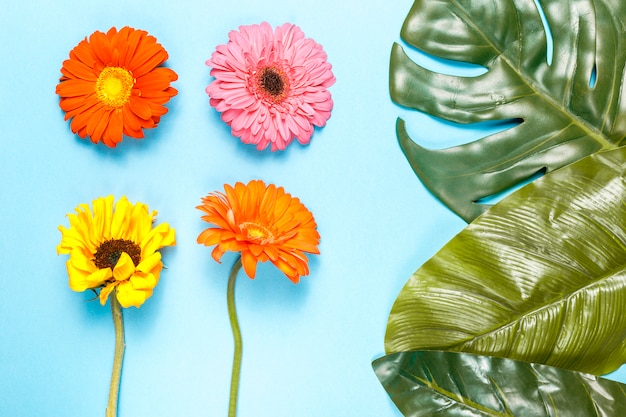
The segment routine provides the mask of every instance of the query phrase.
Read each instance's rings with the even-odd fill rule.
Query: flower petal
[[[131,306],[138,308],[152,295],[152,290],[138,290],[134,288],[133,284],[129,281],[125,281],[120,283],[117,287],[116,295],[119,302],[122,307],[127,308]]]
[[[118,261],[113,270],[113,276],[116,281],[124,281],[130,278],[135,271],[135,266],[130,256],[126,252],[122,252]]]
[[[135,269],[144,273],[149,273],[155,271],[160,271],[162,266],[161,260],[161,256],[160,252],[155,252],[142,260],[140,264]]]
[[[73,269],[68,262],[68,267],[69,285],[72,290],[78,292],[82,292],[91,288],[96,288],[100,286],[113,275],[110,268],[97,270],[88,275],[81,273],[77,273],[77,270]]]
[[[250,278],[254,279],[256,274],[257,259],[252,253],[244,250],[241,254],[243,268],[245,272]]]
[[[134,289],[141,290],[152,290],[156,286],[158,281],[157,277],[153,274],[149,273],[144,273],[140,272],[132,276],[130,280],[132,284]]]
[[[118,286],[119,282],[115,281],[110,283],[101,289],[99,296],[100,302],[101,305],[105,305],[112,291]]]

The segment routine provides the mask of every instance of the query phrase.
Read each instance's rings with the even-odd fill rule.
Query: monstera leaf
[[[440,150],[429,150],[418,145],[409,136],[410,124],[398,119],[397,133],[401,146],[413,169],[430,191],[468,223],[488,208],[478,201],[506,190],[542,172],[548,172],[600,150],[616,148],[626,140],[626,85],[623,81],[626,61],[626,1],[615,0],[416,0],[402,27],[401,37],[408,44],[437,57],[483,66],[488,70],[482,75],[470,77],[447,75],[430,71],[413,62],[398,43],[393,46],[390,65],[390,90],[392,99],[397,103],[449,121],[464,124],[486,121],[519,121],[514,127],[464,145]],[[545,30],[539,3],[552,34]],[[548,57],[548,39],[554,52]]]
[[[601,375],[614,370],[626,361],[626,179],[626,148],[618,148],[592,155],[530,183],[501,201],[471,223],[414,273],[397,297],[389,316],[385,344],[387,353],[432,349],[467,352],[515,359]]]
[[[447,352],[421,351],[389,355],[374,361],[373,366],[376,374],[394,402],[406,417],[453,417],[470,416],[519,417],[598,416],[613,417],[622,416],[626,409],[626,385],[593,376],[542,365],[519,362],[513,360]]]

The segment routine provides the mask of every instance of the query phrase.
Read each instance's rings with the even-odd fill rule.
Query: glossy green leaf
[[[468,223],[487,209],[479,200],[506,190],[543,171],[551,171],[602,149],[612,149],[626,141],[626,87],[623,79],[626,66],[626,3],[621,0],[540,0],[553,41],[552,63],[548,60],[547,37],[540,11],[534,0],[416,0],[402,27],[401,37],[408,44],[437,57],[483,66],[488,70],[480,76],[457,76],[432,72],[415,63],[398,43],[393,46],[390,65],[390,93],[394,102],[449,121],[465,124],[487,121],[520,121],[516,126],[467,144],[440,150],[425,149],[411,139],[405,121],[399,119],[396,129],[400,144],[413,169],[430,191]]]
[[[626,180],[626,148],[597,153],[534,181],[502,200],[470,224],[413,274],[396,299],[389,317],[385,343],[387,353],[431,349],[461,351],[545,364],[600,375],[614,370],[626,361]]]
[[[407,417],[465,417],[469,416],[518,417],[587,417],[598,416],[613,417],[622,416],[626,411],[626,385],[590,375],[538,364],[532,364],[506,359],[459,353],[432,351],[416,351],[388,355],[373,362],[375,373],[400,411]]]

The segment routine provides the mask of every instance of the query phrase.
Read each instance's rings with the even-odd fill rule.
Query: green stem
[[[241,257],[238,257],[231,270],[229,277],[227,289],[227,302],[228,312],[234,340],[234,354],[231,380],[229,410],[228,417],[236,417],[237,413],[237,404],[243,347],[241,334],[236,311],[235,302],[235,286],[236,278],[242,266],[242,262]]]
[[[116,417],[121,377],[122,365],[125,347],[124,334],[124,327],[122,310],[116,295],[115,289],[110,295],[109,299],[110,301],[115,333],[115,346],[113,366],[110,387],[108,404],[106,410],[106,417]]]

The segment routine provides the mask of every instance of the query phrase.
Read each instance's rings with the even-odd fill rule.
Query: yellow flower
[[[69,229],[59,225],[62,236],[61,242],[57,247],[57,254],[70,254],[66,264],[69,278],[69,286],[74,291],[80,292],[90,289],[100,289],[100,303],[104,305],[113,289],[120,304],[124,307],[134,306],[139,308],[151,295],[158,282],[163,265],[159,248],[175,245],[175,231],[165,222],[153,228],[153,224],[157,211],[149,212],[148,207],[142,203],[131,204],[124,195],[115,205],[113,196],[96,198],[92,203],[93,212],[87,204],[81,204],[75,210],[77,214],[68,214],[70,225]]]

